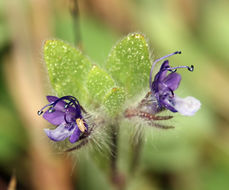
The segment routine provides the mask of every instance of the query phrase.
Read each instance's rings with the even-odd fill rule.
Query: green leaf
[[[104,71],[96,66],[93,66],[93,67],[89,73],[88,75],[87,84],[88,91],[91,96],[93,99],[94,100],[99,103],[102,103],[104,97],[114,86],[115,88],[115,83],[113,79]]]
[[[92,66],[88,58],[83,55],[80,51],[76,49],[62,41],[58,40],[46,40],[44,47],[44,58],[47,65],[47,68],[51,83],[55,91],[57,92],[58,96],[70,95],[74,96],[78,98],[80,102],[87,102],[89,98],[87,90],[85,87],[86,77],[88,73]]]
[[[106,68],[113,78],[118,84],[119,86],[124,87],[130,97],[134,96],[137,93],[149,84],[148,83],[149,77],[151,64],[149,56],[149,52],[148,45],[145,38],[142,34],[134,33],[135,34],[130,34],[119,42],[112,50],[110,54],[106,63]]]
[[[103,103],[108,112],[111,116],[115,116],[120,111],[125,100],[126,94],[126,93],[123,89],[119,88],[114,88],[105,96],[104,101]]]

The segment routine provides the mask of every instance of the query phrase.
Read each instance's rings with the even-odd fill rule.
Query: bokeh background
[[[119,168],[125,177],[126,189],[159,190],[225,190],[229,188],[229,66],[229,1],[225,0],[125,0],[58,0],[20,0],[8,1],[0,0],[0,145],[0,189],[36,189],[40,190],[103,189],[114,189],[109,182],[108,172],[104,172],[102,165],[89,159],[82,159],[80,163],[69,155],[61,155],[54,151],[43,131],[47,123],[37,116],[37,112],[45,103],[45,97],[49,87],[42,54],[42,44],[47,39],[58,38],[77,46],[97,64],[102,65],[115,42],[130,32],[140,32],[145,34],[151,47],[153,57],[157,58],[180,49],[184,54],[171,58],[173,65],[195,65],[195,71],[191,73],[184,70],[180,71],[183,78],[181,85],[177,93],[182,97],[190,95],[199,98],[202,103],[202,109],[193,117],[183,117],[178,115],[171,123],[177,127],[173,130],[155,130],[147,135],[141,154],[139,164],[134,175],[127,172],[128,153],[126,146],[125,137],[120,137]]]

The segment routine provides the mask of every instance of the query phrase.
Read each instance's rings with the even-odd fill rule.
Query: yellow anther
[[[86,128],[87,129],[85,125],[84,126],[84,121],[82,119],[78,118],[76,120],[77,125],[81,132],[85,132]]]

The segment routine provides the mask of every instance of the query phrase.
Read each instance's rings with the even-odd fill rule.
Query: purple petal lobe
[[[164,85],[165,85],[173,91],[177,89],[179,85],[181,80],[181,76],[179,74],[175,73],[171,73],[166,77],[165,77],[163,81]]]
[[[54,102],[58,99],[60,99],[58,97],[54,96],[46,96],[46,97],[49,102],[50,103]]]
[[[48,129],[44,129],[44,130],[46,134],[51,140],[56,141],[62,141],[69,137],[73,132],[74,128],[71,129],[71,130],[65,127],[66,125],[63,123],[56,128],[57,129],[52,130]]]
[[[169,110],[173,112],[177,112],[177,111],[170,101],[168,100],[170,99],[166,99],[162,100],[160,98],[160,104],[164,106],[162,107],[164,107]]]
[[[154,80],[152,83],[151,90],[151,91],[156,93],[160,91],[162,89],[160,88],[164,88],[167,87],[163,84],[162,80],[163,81],[165,77],[166,79],[167,72],[166,68],[169,67],[169,61],[167,60],[165,61],[164,61],[158,73],[155,75]]]
[[[50,113],[49,111],[47,111],[43,114],[43,118],[47,120],[49,122],[54,125],[59,125],[65,121],[64,118],[65,113],[61,111],[56,110]]]
[[[80,135],[81,132],[76,124],[75,125],[75,129],[72,135],[70,136],[69,141],[72,143],[74,143],[79,139]]]

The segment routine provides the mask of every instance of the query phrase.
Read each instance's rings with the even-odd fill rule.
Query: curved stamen
[[[65,109],[70,108],[68,107],[73,105],[73,101],[69,101],[71,102],[66,103],[64,107]]]
[[[60,101],[63,100],[68,100],[69,102],[64,106],[66,110],[69,106],[73,105],[75,108],[75,110],[76,114],[82,110],[78,109],[81,108],[81,107],[78,100],[74,97],[72,96],[65,96],[60,98],[54,102],[53,107]],[[70,123],[66,121],[68,120],[65,119],[66,123],[68,123]]]
[[[55,106],[59,101],[64,100],[68,100],[69,101],[65,106],[66,109],[70,104],[73,104],[74,105],[76,109],[80,106],[79,102],[75,97],[71,96],[65,96],[63,97],[62,97],[58,99],[53,103],[53,107],[55,107]],[[76,105],[78,104],[78,106]],[[76,103],[77,101],[77,104]]]
[[[41,115],[45,112],[43,110],[48,107],[51,106],[53,106],[48,110],[51,112],[55,111],[54,108],[59,101],[63,100],[67,100],[70,102],[68,103],[67,103],[65,107],[67,108],[70,104],[73,104],[77,110],[78,107],[79,106],[80,106],[79,102],[75,97],[71,96],[64,96],[60,98],[55,101],[50,103],[46,105],[36,113],[39,115]],[[76,105],[78,104],[78,106]],[[76,103],[77,101],[77,104]]]
[[[55,103],[54,102],[50,103],[46,105],[36,113],[39,115],[43,114],[43,110],[47,107],[51,106]]]
[[[178,71],[176,70],[182,68],[187,68],[188,70],[192,72],[193,70],[194,72],[194,67],[192,64],[189,68],[189,66],[185,66],[171,67],[167,68],[168,71],[174,72]]]
[[[77,101],[78,104],[78,101],[75,97],[71,96],[64,96],[58,99],[53,103],[53,107],[55,107],[55,106],[59,101],[63,100],[67,100],[71,102],[76,101]]]
[[[78,108],[82,108],[81,107],[78,101],[78,100],[73,100],[74,101],[70,101],[67,105],[68,106],[66,107],[71,106],[73,105],[75,108],[77,113]],[[77,105],[76,102],[76,101],[77,101]]]
[[[158,59],[154,61],[154,62],[151,68],[150,74],[149,85],[151,89],[152,77],[152,73],[155,66],[157,62],[158,62],[164,59],[174,55],[177,54],[181,54],[181,51],[176,51],[176,52],[169,54]]]
[[[53,106],[51,107],[50,107],[48,111],[49,113],[53,113],[55,110]]]
[[[77,100],[77,105],[75,100],[74,102],[73,100],[72,104],[75,106],[76,110],[79,106],[80,108],[80,105],[78,101]]]

